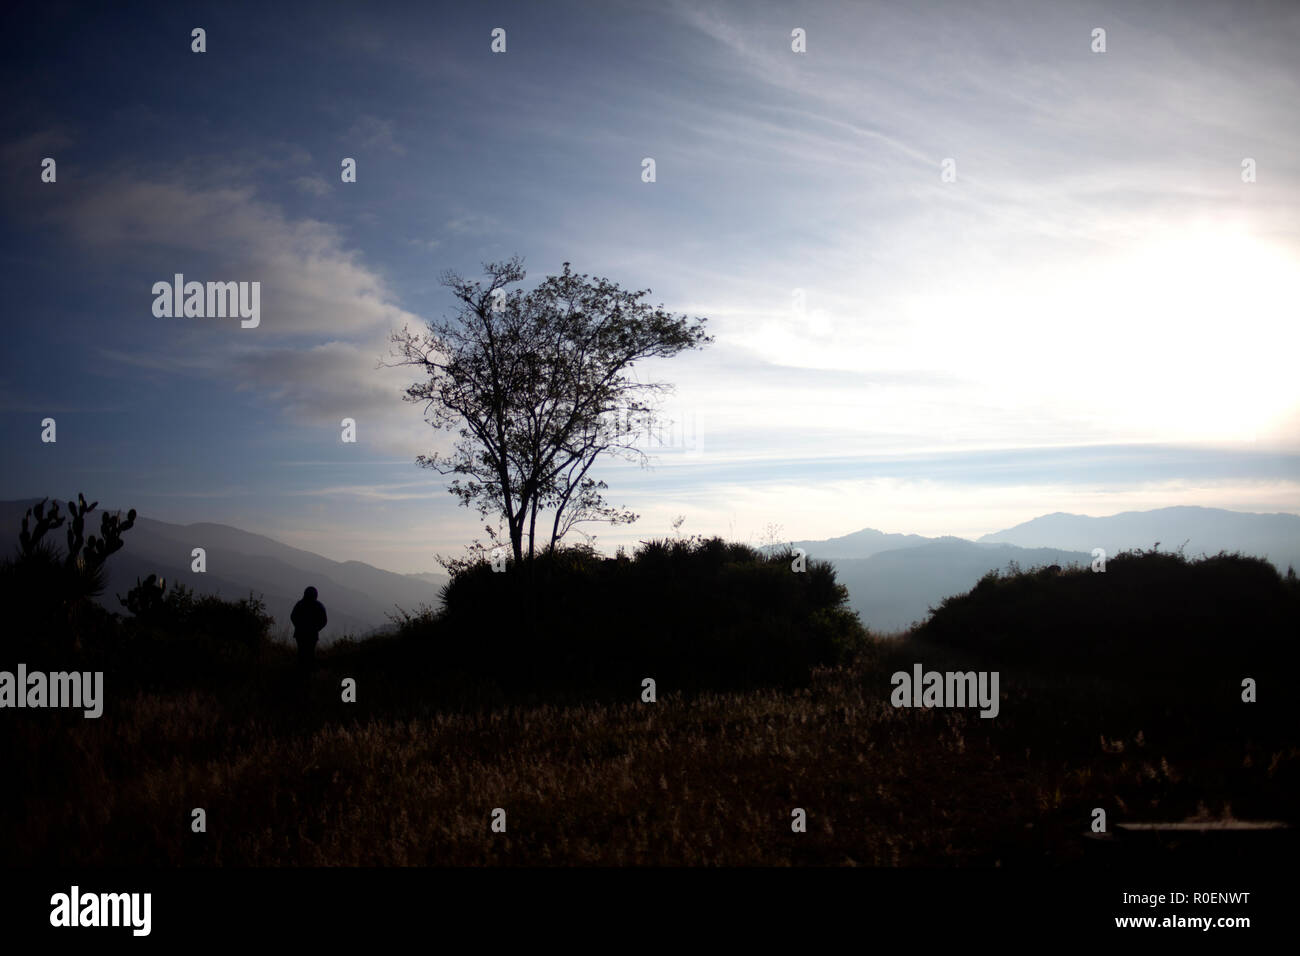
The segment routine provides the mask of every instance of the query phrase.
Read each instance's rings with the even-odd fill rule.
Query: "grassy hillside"
[[[45,624],[39,640],[7,644],[0,668],[58,660],[102,663],[109,672],[106,714],[96,721],[65,711],[3,711],[0,756],[11,782],[0,799],[4,819],[24,821],[0,833],[0,863],[144,863],[209,865],[432,864],[1092,865],[1084,833],[1093,807],[1105,807],[1112,822],[1224,815],[1294,821],[1300,795],[1300,744],[1285,705],[1300,608],[1298,584],[1232,555],[1198,562],[1143,553],[1111,561],[1106,575],[1056,577],[1034,572],[990,576],[968,595],[949,600],[926,627],[896,642],[870,641],[843,608],[844,594],[826,567],[795,575],[787,561],[719,542],[654,543],[623,562],[569,553],[524,574],[469,567],[448,586],[446,613],[408,617],[397,636],[332,646],[305,689],[294,682],[292,651],[258,632],[256,604],[196,607],[181,600],[137,618],[78,620],[63,607],[31,619]],[[894,709],[889,676],[918,662],[928,669],[996,668],[1003,697],[996,720],[970,710]],[[1259,703],[1241,703],[1241,674],[1259,679]],[[194,807],[207,810],[207,833],[190,832]],[[658,680],[658,701],[643,702],[641,678]],[[807,810],[807,833],[791,832],[793,809]],[[492,810],[507,812],[506,833],[490,831]],[[343,679],[356,680],[356,703],[341,700]]]

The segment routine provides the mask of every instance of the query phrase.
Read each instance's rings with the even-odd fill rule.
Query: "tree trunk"
[[[517,518],[513,516],[508,517],[511,541],[514,558],[517,565],[522,565],[523,560],[522,545],[522,516]]]
[[[528,553],[528,560],[532,562],[535,552],[535,533],[537,514],[537,500],[534,499],[531,510],[529,533],[530,539]]]

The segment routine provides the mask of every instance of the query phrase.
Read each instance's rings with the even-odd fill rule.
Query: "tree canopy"
[[[530,291],[506,289],[527,276],[517,256],[506,262],[484,264],[486,281],[466,279],[449,270],[441,278],[460,304],[458,313],[417,332],[407,328],[393,335],[395,365],[419,367],[428,377],[406,388],[403,400],[425,404],[426,420],[436,428],[456,431],[457,440],[451,454],[419,455],[418,464],[456,477],[448,488],[463,504],[504,519],[515,561],[531,559],[540,540],[553,549],[575,525],[588,521],[631,523],[638,515],[606,504],[602,493],[608,487],[588,474],[596,460],[604,454],[647,460],[635,442],[654,422],[657,395],[672,387],[664,383],[636,381],[630,369],[642,359],[670,357],[713,341],[704,331],[705,319],[677,316],[644,301],[650,290],[626,291],[608,280],[574,273],[566,261],[561,274],[548,277]]]

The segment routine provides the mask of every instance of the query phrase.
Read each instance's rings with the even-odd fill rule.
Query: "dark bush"
[[[715,539],[644,542],[632,558],[610,559],[584,547],[566,548],[496,573],[486,559],[459,570],[443,590],[444,613],[406,620],[403,633],[437,641],[442,662],[512,684],[626,688],[652,676],[661,688],[717,688],[806,681],[815,666],[838,662],[866,644],[866,636],[829,564],[810,561],[802,574],[791,570],[792,554],[765,555],[752,548]]]
[[[0,599],[4,600],[10,633],[8,650],[21,655],[33,652],[66,656],[76,652],[82,632],[104,624],[102,611],[91,600],[101,594],[106,582],[105,561],[124,546],[123,535],[133,527],[137,513],[132,508],[124,520],[120,513],[100,513],[100,535],[88,534],[86,518],[97,508],[98,502],[87,503],[81,493],[75,501],[67,501],[67,515],[60,514],[60,503],[44,499],[24,512],[15,556],[0,562]],[[54,544],[52,532],[63,528],[66,551]]]
[[[243,680],[257,671],[267,654],[272,619],[256,596],[230,601],[212,596],[196,597],[185,586],[169,590],[152,574],[119,600],[133,615],[124,619],[92,600],[104,590],[104,564],[125,545],[124,533],[133,527],[137,512],[131,510],[124,520],[118,513],[100,515],[100,534],[86,534],[88,517],[98,506],[79,495],[61,516],[58,503],[37,503],[25,514],[15,555],[0,562],[0,595],[9,616],[1,663],[9,666],[21,662],[34,669],[103,670],[119,693],[134,688],[213,687]],[[54,544],[52,531],[65,531],[66,549]]]
[[[134,678],[144,685],[155,688],[167,686],[214,687],[240,680],[255,672],[266,658],[273,621],[261,599],[253,595],[232,601],[214,595],[196,596],[184,585],[171,588],[147,614],[122,621],[115,656],[119,664],[129,662]]]
[[[1066,669],[1075,672],[1172,680],[1203,676],[1237,681],[1241,676],[1288,673],[1296,662],[1297,639],[1300,635],[1300,586],[1293,577],[1284,577],[1265,559],[1223,553],[1197,560],[1155,550],[1120,554],[1108,562],[1104,574],[1081,568],[1047,576],[1033,572],[987,575],[967,594],[947,598],[915,635],[919,640],[975,653],[1009,667]]]

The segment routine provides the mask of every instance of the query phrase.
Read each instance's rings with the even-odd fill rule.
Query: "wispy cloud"
[[[1082,503],[1199,503],[1295,510],[1300,389],[1292,368],[1300,340],[1300,129],[1295,118],[1300,10],[1281,5],[1147,7],[1116,3],[818,3],[680,2],[663,9],[620,3],[614,17],[522,6],[510,15],[510,55],[491,55],[482,19],[472,11],[320,12],[305,43],[271,66],[250,55],[200,121],[184,109],[205,87],[177,74],[178,97],[141,106],[136,92],[160,81],[152,62],[129,63],[94,89],[48,86],[51,117],[0,148],[10,301],[35,319],[16,326],[7,356],[11,405],[129,409],[105,422],[107,447],[132,441],[141,421],[205,429],[192,461],[161,471],[176,449],[156,441],[155,487],[255,488],[230,507],[300,534],[364,545],[367,520],[415,562],[419,537],[466,541],[479,523],[425,473],[435,504],[419,512],[422,485],[401,478],[415,454],[447,445],[400,396],[417,370],[376,368],[393,330],[454,308],[437,273],[521,252],[534,282],[568,261],[683,313],[707,316],[717,340],[708,350],[638,367],[641,378],[675,383],[667,414],[692,416],[701,443],[688,454],[665,450],[652,471],[607,464],[612,497],[647,515],[627,539],[644,537],[689,511],[688,530],[746,533],[774,522],[808,538],[870,525],[900,531],[979,533]],[[179,271],[192,279],[261,281],[262,325],[153,318],[150,285]],[[86,367],[71,384],[30,371],[69,344]],[[74,433],[41,458],[17,452],[15,485],[36,486]],[[1225,465],[1151,448],[1217,442]],[[260,20],[267,36],[290,36],[305,26],[269,10]],[[59,185],[38,182],[42,155],[58,155]],[[341,155],[359,158],[359,182],[338,181]],[[357,420],[359,445],[340,446],[341,418]],[[346,98],[314,81],[326,60]],[[1089,51],[1091,28],[1108,29],[1109,52]],[[808,29],[808,53],[790,51],[793,27]],[[1242,158],[1258,161],[1258,182],[1241,182]],[[640,181],[644,156],[658,161],[657,182]],[[1133,459],[1106,449],[1147,446]],[[951,157],[957,181],[939,176]]]
[[[321,177],[317,176],[300,176],[294,180],[294,185],[304,192],[317,197],[322,197],[328,194],[331,188],[327,182]]]
[[[371,149],[388,151],[400,156],[406,154],[406,149],[395,138],[395,125],[392,121],[369,115],[359,118],[349,129],[344,137],[344,142],[348,144],[353,143]]]

